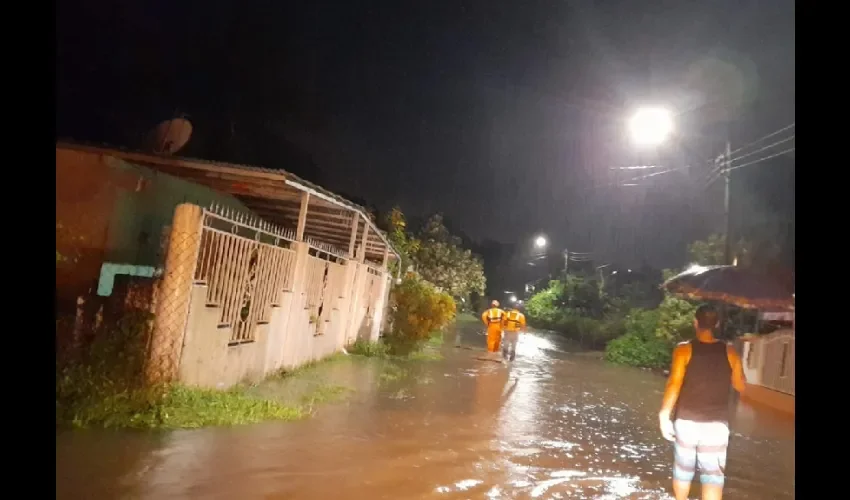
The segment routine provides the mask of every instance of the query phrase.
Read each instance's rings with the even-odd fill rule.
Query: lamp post
[[[673,115],[669,110],[662,107],[644,107],[637,110],[632,116],[628,123],[628,129],[633,143],[640,147],[656,147],[666,142],[674,132],[674,122]],[[720,171],[724,178],[724,236],[725,240],[724,253],[724,264],[733,265],[731,229],[730,202],[731,184],[730,180],[731,152],[731,145],[727,140],[724,153],[718,159]]]
[[[658,146],[667,141],[674,131],[674,122],[672,113],[664,108],[660,107],[639,108],[629,121],[629,130],[633,143],[640,147]],[[724,264],[733,266],[731,227],[730,196],[731,192],[731,146],[727,139],[724,152],[718,159],[720,172],[724,179]],[[721,332],[725,335],[726,327],[727,308],[724,304],[721,309]]]

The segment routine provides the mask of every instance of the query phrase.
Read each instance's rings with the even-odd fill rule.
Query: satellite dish
[[[174,154],[184,146],[190,139],[193,127],[187,119],[183,118],[177,118],[169,120],[163,121],[152,130],[149,137],[149,141],[150,147],[154,152],[162,154]]]

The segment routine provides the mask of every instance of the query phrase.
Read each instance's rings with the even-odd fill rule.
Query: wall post
[[[154,324],[145,371],[147,384],[168,383],[177,377],[190,306],[191,293],[201,240],[203,210],[198,206],[190,204],[180,204],[175,209],[162,277],[158,284],[156,300]]]

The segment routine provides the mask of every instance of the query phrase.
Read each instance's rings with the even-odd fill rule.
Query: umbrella
[[[699,266],[695,265],[666,281],[661,287],[675,295],[694,299],[719,301],[745,308],[756,309],[794,309],[794,294],[791,288],[770,277],[734,266]]]

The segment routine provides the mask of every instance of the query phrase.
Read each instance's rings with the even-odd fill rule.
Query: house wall
[[[780,330],[767,335],[746,338],[742,343],[742,358],[747,387],[741,398],[755,404],[766,406],[785,413],[795,414],[795,332],[791,330]]]
[[[213,388],[226,388],[243,381],[258,380],[283,369],[290,369],[333,354],[359,337],[377,340],[377,326],[382,323],[388,278],[387,271],[359,262],[324,253],[305,242],[279,241],[273,246],[262,242],[263,230],[256,227],[257,236],[216,233],[211,224],[198,220],[202,250],[198,257],[201,267],[190,284],[188,315],[182,340],[173,344],[180,345],[179,362],[176,377],[183,384]],[[240,326],[241,319],[222,325],[231,293],[243,294],[245,290],[267,290],[272,283],[272,296],[266,303],[249,294],[237,296],[244,311],[242,318],[268,318],[247,326]],[[287,254],[286,265],[268,265],[256,248],[267,248],[270,256],[275,252]],[[205,250],[213,247],[222,249],[217,255]],[[253,311],[254,303],[264,308],[261,312]],[[160,295],[158,301],[178,300]],[[251,333],[240,338],[234,330]],[[249,287],[240,285],[241,280],[250,281]],[[211,243],[204,239],[215,233]]]
[[[56,146],[56,194],[57,254],[62,254],[62,261],[57,257],[56,287],[57,305],[61,312],[72,312],[78,296],[87,296],[94,291],[104,262],[157,266],[161,259],[161,241],[163,233],[170,223],[176,205],[188,201],[207,206],[213,202],[244,211],[246,207],[233,197],[138,165],[131,164],[106,154],[65,146]]]

